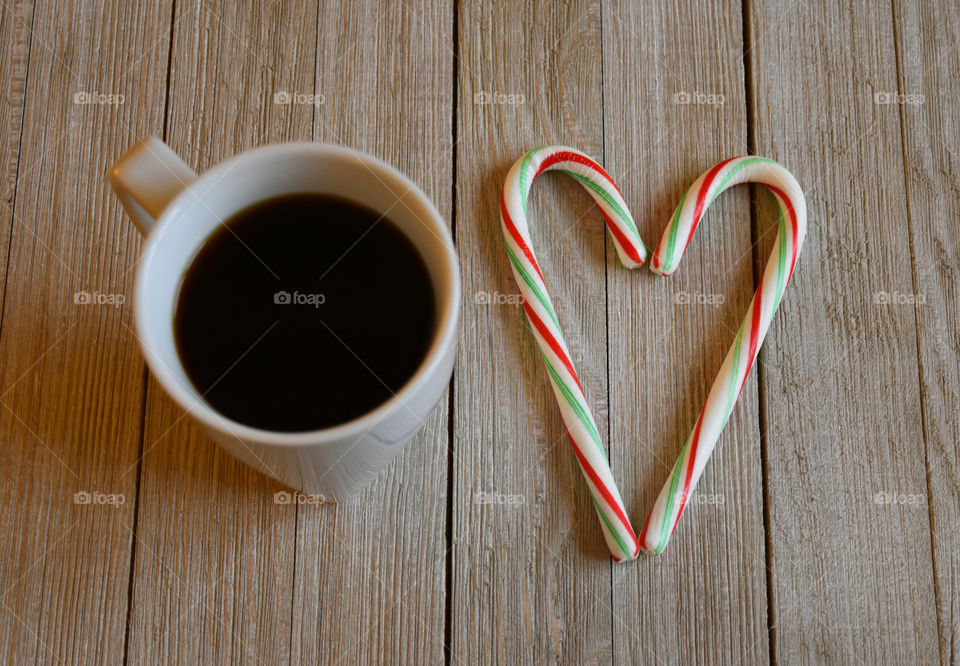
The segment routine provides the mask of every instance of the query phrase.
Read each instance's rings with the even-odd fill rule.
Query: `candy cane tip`
[[[673,274],[676,270],[676,266],[669,268],[662,266],[658,266],[654,263],[650,263],[650,270],[655,274],[662,277],[667,277]]]
[[[655,544],[653,548],[648,548],[641,546],[641,550],[644,554],[648,556],[655,557],[661,555],[664,551],[666,547],[667,543],[662,543],[660,544]]]

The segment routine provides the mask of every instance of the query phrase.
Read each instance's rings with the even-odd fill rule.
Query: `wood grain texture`
[[[338,505],[301,506],[298,513],[291,658],[294,663],[443,664],[446,585],[446,533],[448,446],[448,400],[445,395],[422,429],[377,481],[351,502]],[[453,4],[439,0],[421,3],[324,3],[316,22],[318,41],[315,88],[323,103],[318,106],[313,129],[317,140],[342,144],[375,155],[409,175],[449,220],[453,182],[452,124],[453,120]]]
[[[454,663],[607,663],[613,658],[611,640],[610,563],[589,495],[569,444],[545,370],[521,309],[501,237],[498,202],[503,180],[510,165],[527,150],[543,144],[565,143],[597,155],[602,147],[602,125],[599,3],[575,2],[524,5],[519,9],[479,2],[461,2],[459,28],[458,170],[457,179],[457,238],[464,279],[463,314],[454,404],[453,566],[451,640]],[[565,176],[550,174],[534,185],[528,209],[535,249],[580,377],[601,431],[605,433],[607,407],[604,227],[600,212],[585,193]]]
[[[764,663],[952,663],[960,660],[960,255],[957,248],[960,14],[952,2],[797,3],[762,0],[671,6],[595,0],[532,3],[432,0],[416,3],[185,0],[71,3],[0,0],[0,517],[0,663]],[[80,305],[77,294],[130,297],[140,239],[107,186],[106,170],[136,139],[160,135],[199,172],[251,146],[286,140],[322,140],[366,150],[409,174],[455,225],[464,283],[460,352],[452,396],[374,485],[349,504],[276,504],[282,486],[222,453],[147,376],[135,340],[130,305]],[[794,281],[691,506],[663,556],[613,566],[519,301],[500,237],[498,196],[506,170],[525,150],[548,143],[572,144],[600,159],[620,185],[650,249],[689,182],[717,160],[750,151],[779,160],[796,174],[808,197],[810,230]],[[635,527],[641,525],[685,438],[745,309],[775,234],[774,206],[764,191],[737,188],[714,203],[674,278],[621,268],[591,199],[563,175],[551,174],[534,186],[529,207],[536,250]],[[278,92],[317,96],[319,104],[274,104]]]
[[[883,304],[884,294],[913,292],[900,122],[897,105],[877,103],[876,95],[897,91],[897,66],[891,5],[796,5],[759,1],[749,4],[750,56],[755,74],[752,121],[757,152],[780,161],[793,170],[807,195],[809,230],[798,268],[761,354],[765,424],[774,658],[783,662],[933,663],[938,655],[930,528],[925,505],[886,501],[890,494],[927,495],[914,308]],[[773,204],[764,198],[757,204],[759,220],[773,219]],[[766,256],[771,243],[762,242],[759,255]]]
[[[223,452],[169,399],[151,377],[146,408],[139,495],[136,552],[129,627],[129,663],[283,663],[289,661],[291,607],[293,588],[296,506],[273,501],[282,486]],[[311,105],[276,105],[274,93],[312,91],[316,14],[312,5],[288,3],[177,2],[174,21],[166,140],[186,162],[201,172],[235,153],[254,146],[277,141],[310,138],[313,109]]]
[[[960,217],[960,165],[957,141],[960,125],[956,104],[960,91],[956,75],[960,68],[960,54],[955,47],[960,41],[960,10],[953,2],[919,3],[894,2],[900,76],[894,108],[898,108],[903,128],[906,188],[914,269],[914,290],[900,307],[916,315],[919,339],[920,371],[928,479],[928,506],[932,531],[941,663],[960,663],[960,453],[956,444],[960,441],[960,326],[960,253],[957,238],[957,221]]]
[[[32,2],[20,2],[11,4],[0,4],[0,83],[3,87],[3,102],[0,106],[0,130],[4,142],[0,146],[0,166],[2,170],[0,178],[0,297],[3,293],[7,274],[7,266],[13,221],[13,207],[20,153],[29,55],[34,7]],[[2,305],[0,305],[0,322],[2,322]]]
[[[4,191],[13,223],[0,343],[0,489],[0,508],[7,530],[0,549],[0,653],[5,663],[119,663],[123,659],[136,479],[121,472],[135,462],[140,436],[143,363],[126,329],[132,316],[127,302],[133,277],[128,270],[137,254],[140,240],[134,228],[122,218],[104,177],[112,157],[130,143],[136,128],[160,122],[162,108],[140,103],[143,91],[163,90],[167,60],[141,48],[166,34],[167,17],[159,3],[133,2],[97,8],[91,5],[51,6],[5,5],[5,51],[14,56],[4,77],[13,106],[5,111]],[[20,112],[15,100],[25,93],[23,140],[13,140]],[[14,143],[20,146],[15,191],[10,182]],[[29,79],[23,60],[29,42]]]
[[[707,213],[675,277],[659,278],[646,269],[630,272],[620,266],[611,243],[607,254],[611,392],[610,411],[612,464],[636,529],[641,529],[686,440],[754,294],[749,190],[740,188],[723,195]],[[748,152],[740,5],[729,1],[707,9],[682,3],[656,9],[627,2],[604,5],[604,107],[606,134],[605,164],[619,182],[651,254],[685,190],[704,171],[725,158]],[[647,663],[766,663],[768,659],[765,556],[757,372],[751,373],[703,477],[664,554],[655,558],[642,556],[635,563],[614,567],[614,642],[616,655],[635,655]],[[693,25],[684,21],[691,13],[699,17]]]

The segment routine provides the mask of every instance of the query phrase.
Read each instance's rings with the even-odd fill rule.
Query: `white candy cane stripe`
[[[501,203],[501,215],[508,254],[522,295],[526,312],[546,365],[561,413],[599,515],[605,539],[613,557],[618,561],[636,558],[641,548],[652,555],[663,551],[730,414],[796,264],[806,227],[805,199],[796,181],[783,167],[765,158],[747,157],[725,160],[699,178],[684,196],[656,251],[653,269],[662,275],[674,271],[707,206],[726,188],[741,182],[759,182],[772,190],[781,210],[780,228],[772,256],[740,330],[715,382],[694,428],[638,539],[633,531],[608,464],[598,432],[565,343],[532,248],[526,219],[525,200],[534,177],[549,169],[561,169],[582,183],[602,208],[622,262],[632,269],[640,265],[646,253],[620,192],[601,167],[581,152],[565,147],[545,147],[530,152],[513,165],[505,183]]]
[[[619,560],[636,558],[638,548],[635,533],[628,519],[604,451],[601,439],[563,337],[557,318],[532,247],[526,216],[526,199],[533,180],[547,170],[561,170],[581,183],[601,208],[621,260],[629,269],[639,267],[646,258],[646,252],[627,207],[617,187],[603,169],[588,156],[572,148],[554,146],[532,150],[515,163],[507,176],[501,199],[501,214],[503,233],[515,278],[524,300],[524,307],[545,363],[571,441],[596,507],[607,544],[614,558]]]

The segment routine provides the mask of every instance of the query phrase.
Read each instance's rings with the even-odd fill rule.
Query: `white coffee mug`
[[[136,278],[134,304],[137,335],[149,368],[166,391],[229,453],[291,487],[330,500],[344,499],[369,484],[419,429],[448,387],[455,357],[460,294],[458,264],[448,228],[436,208],[412,181],[384,162],[354,150],[320,143],[277,144],[249,150],[197,176],[164,142],[149,137],[130,149],[110,170],[110,180],[122,204],[146,239]],[[184,273],[214,231],[233,214],[257,202],[280,195],[305,192],[337,195],[363,204],[393,221],[413,243],[426,263],[436,299],[437,325],[426,357],[411,379],[388,401],[360,417],[337,426],[308,432],[276,432],[250,427],[221,415],[205,401],[186,375],[175,346],[173,321]],[[337,382],[337,377],[318,377],[319,381]]]

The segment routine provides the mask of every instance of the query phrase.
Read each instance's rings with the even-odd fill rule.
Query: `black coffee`
[[[409,239],[392,222],[363,206],[343,198],[312,194],[296,194],[263,201],[234,215],[210,237],[184,275],[174,322],[177,349],[188,376],[205,400],[223,415],[250,426],[277,431],[306,431],[344,423],[373,409],[398,392],[420,366],[431,343],[436,325],[434,293],[424,261]]]

